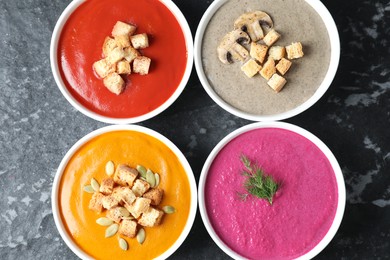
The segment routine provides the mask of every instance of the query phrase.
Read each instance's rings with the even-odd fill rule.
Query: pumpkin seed
[[[119,225],[115,223],[115,224],[110,225],[106,230],[105,233],[105,238],[108,238],[113,236],[117,233],[119,226]]]
[[[115,167],[113,162],[112,161],[108,161],[106,164],[105,169],[107,175],[110,176],[113,174],[115,169],[114,169]]]
[[[122,220],[133,220],[134,218],[134,217],[130,215],[130,216],[125,217],[121,217]]]
[[[142,244],[144,243],[146,236],[145,230],[142,227],[138,232],[136,238],[139,243]]]
[[[152,171],[148,169],[146,173],[146,181],[151,185],[149,186],[154,187],[156,182],[155,176],[153,172]]]
[[[164,206],[163,209],[164,212],[168,214],[171,214],[176,212],[176,209],[174,207],[170,206]]]
[[[144,178],[146,177],[146,173],[147,171],[145,167],[141,165],[137,165],[136,168],[139,173],[140,173],[141,177],[145,177]]]
[[[128,250],[128,244],[126,240],[122,238],[119,238],[119,247],[123,250],[125,251]]]
[[[92,178],[91,181],[91,185],[94,191],[97,192],[99,191],[100,186],[98,182],[97,183],[96,179]]]
[[[105,217],[102,217],[98,219],[97,218],[96,223],[102,226],[109,226],[113,224],[113,221],[112,220]]]
[[[160,181],[160,175],[157,173],[155,173],[155,182],[156,180],[155,187],[157,187],[159,185]]]
[[[87,185],[83,187],[83,190],[88,193],[94,193],[94,190],[91,185]]]
[[[125,208],[124,207],[120,207],[119,209],[121,217],[121,218],[124,217],[128,217],[130,216],[130,212]]]

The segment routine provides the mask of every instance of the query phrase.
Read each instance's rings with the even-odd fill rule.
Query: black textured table
[[[73,108],[61,94],[55,83],[50,70],[49,53],[51,33],[59,16],[70,1],[34,0],[19,1],[9,0],[0,0],[0,210],[0,259],[77,259],[60,238],[53,220],[50,201],[51,186],[56,169],[67,150],[82,136],[105,125],[88,118]],[[346,182],[347,202],[344,218],[339,231],[325,250],[318,255],[317,259],[390,259],[390,47],[390,4],[388,0],[365,1],[355,0],[333,1],[323,1],[335,19],[341,37],[341,58],[338,72],[329,90],[315,105],[305,112],[286,121],[307,129],[327,144],[339,161]],[[163,113],[140,124],[158,131],[174,142],[183,152],[189,161],[198,180],[202,166],[212,148],[227,134],[250,122],[236,117],[224,111],[211,100],[201,86],[194,69],[188,85],[177,101]],[[224,259],[228,258],[209,237],[198,213],[194,225],[186,241],[171,258],[176,259]],[[175,2],[185,15],[194,34],[202,15],[212,1],[206,0],[176,0]]]

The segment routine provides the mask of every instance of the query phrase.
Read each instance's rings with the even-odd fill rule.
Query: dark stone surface
[[[53,220],[50,201],[51,186],[56,169],[67,150],[82,136],[105,125],[88,118],[77,111],[66,101],[56,86],[50,70],[49,53],[51,33],[59,16],[70,1],[28,0],[24,1],[2,0],[0,4],[0,131],[0,259],[73,259],[77,258],[65,245],[58,233]],[[305,112],[286,121],[307,129],[326,143],[338,160],[343,171],[347,190],[347,206],[341,227],[329,246],[316,257],[320,259],[390,259],[390,37],[390,4],[388,0],[363,1],[348,0],[342,1],[323,0],[335,19],[341,39],[341,58],[338,72],[329,90],[315,105]],[[224,111],[211,100],[201,86],[194,69],[188,85],[177,101],[166,111],[154,118],[140,124],[152,128],[172,140],[183,152],[189,161],[198,180],[202,166],[212,148],[228,133],[251,122],[236,117]],[[224,259],[228,258],[209,237],[198,214],[196,220],[188,238],[171,259]],[[206,0],[174,0],[187,18],[194,35],[203,13],[212,1]]]

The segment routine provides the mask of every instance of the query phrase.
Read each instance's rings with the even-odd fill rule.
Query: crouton
[[[287,81],[281,76],[276,73],[275,73],[267,83],[269,86],[277,92],[278,92],[283,88]]]
[[[136,200],[136,197],[130,187],[116,187],[113,192],[112,195],[113,196],[118,200],[130,205],[131,204]]]
[[[139,224],[146,227],[153,227],[159,225],[164,214],[164,212],[160,210],[150,207],[146,212],[142,214],[141,218],[139,219],[138,224]]]
[[[272,45],[279,39],[281,35],[273,29],[272,30],[271,29],[263,39],[264,43],[266,43],[267,46],[271,46]]]
[[[124,57],[128,62],[132,62],[136,57],[140,56],[139,52],[131,46],[130,46],[124,49],[125,56]]]
[[[269,80],[271,77],[276,71],[275,66],[275,62],[272,58],[268,58],[267,62],[265,63],[263,67],[260,71],[261,76],[265,78],[267,80]]]
[[[111,194],[113,191],[114,186],[114,182],[112,178],[105,178],[107,179],[103,179],[100,186],[100,190],[99,191],[105,195]]]
[[[109,195],[108,196],[104,196],[102,199],[102,204],[105,209],[110,209],[119,205],[120,200],[118,200],[115,196]]]
[[[133,193],[138,197],[143,195],[145,192],[149,190],[150,186],[151,185],[147,182],[143,180],[139,179],[137,179],[134,183],[134,184],[132,188]]]
[[[126,186],[132,187],[135,179],[136,179],[138,175],[138,171],[135,169],[123,164],[121,164],[117,166],[116,171],[114,175],[114,181],[118,184],[124,186],[128,185]]]
[[[117,223],[121,223],[120,222],[122,219],[123,215],[123,211],[128,211],[124,208],[122,207],[113,207],[107,211],[106,217],[112,220]]]
[[[131,74],[131,70],[130,63],[126,60],[125,59],[120,61],[119,61],[116,66],[116,72],[119,74],[123,74],[128,75],[126,74]]]
[[[143,56],[139,56],[135,58],[133,64],[133,70],[135,73],[139,73],[141,75],[146,75],[149,73],[149,69],[151,61],[151,59],[147,57]]]
[[[133,35],[136,30],[136,27],[132,25],[119,21],[114,25],[112,32],[112,36],[128,35],[128,36]]]
[[[269,53],[268,51],[269,56],[275,60],[280,60],[285,56],[286,50],[285,52],[285,47],[281,46],[272,46],[271,48],[270,46]]]
[[[149,47],[149,43],[147,34],[145,33],[141,33],[143,34],[139,34],[131,36],[130,38],[132,46],[136,49],[142,49],[148,47]]]
[[[163,197],[163,193],[164,193],[163,189],[158,188],[154,188],[145,193],[143,195],[144,198],[147,198],[151,200],[151,205],[152,205],[156,206],[160,204]]]
[[[111,73],[115,72],[116,67],[115,64],[110,63],[106,58],[95,62],[93,65],[93,68],[96,73],[100,78],[104,78]]]
[[[267,54],[268,48],[268,46],[252,42],[251,44],[250,51],[250,56],[262,64],[263,63],[265,58]]]
[[[295,59],[300,58],[304,56],[302,44],[299,42],[295,42],[288,46],[286,46],[287,55],[288,59]]]
[[[123,220],[120,225],[119,228],[118,232],[122,235],[130,238],[134,238],[136,236],[137,232],[137,222],[133,220]]]
[[[92,197],[89,203],[89,209],[91,210],[99,213],[102,212],[103,209],[102,200],[104,197],[104,195],[98,192],[95,192],[92,196]]]
[[[242,67],[241,65],[241,70],[245,73],[247,77],[251,78],[256,74],[259,72],[262,67],[256,61],[252,59],[249,59]]]
[[[117,47],[117,43],[116,42],[113,38],[109,37],[106,37],[104,42],[103,45],[103,53],[105,57],[108,57],[111,51]]]
[[[117,62],[121,60],[126,57],[126,53],[121,47],[117,46],[119,47],[114,48],[109,54],[107,58],[108,62],[112,63],[110,64],[115,64]]]
[[[284,58],[282,58],[278,63],[276,66],[276,70],[282,75],[286,75],[285,74],[290,68],[292,64],[292,62]]]
[[[133,204],[129,205],[126,204],[124,205],[127,210],[136,218],[140,218],[138,217],[143,213],[147,212],[150,206],[151,200],[146,198],[138,197]]]
[[[119,35],[114,37],[116,38],[114,38],[117,45],[117,46],[122,48],[123,50],[123,48],[131,46],[130,39],[128,35],[126,34],[124,35]]]
[[[124,81],[119,74],[118,74],[114,72],[108,75],[103,79],[103,83],[106,88],[111,92],[117,95],[121,94],[124,90],[125,86],[125,82]]]

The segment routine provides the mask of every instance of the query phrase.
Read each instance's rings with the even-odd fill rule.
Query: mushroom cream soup
[[[315,92],[324,78],[329,66],[331,49],[328,32],[321,18],[310,5],[303,0],[290,1],[278,0],[259,0],[253,1],[229,0],[219,8],[209,22],[204,34],[201,53],[204,72],[212,88],[225,102],[244,112],[255,115],[268,115],[282,113],[297,107],[309,99]],[[301,42],[303,46],[304,58],[294,59],[290,69],[285,76],[287,82],[281,92],[277,93],[267,85],[267,81],[259,74],[249,79],[240,69],[244,62],[236,62],[229,64],[224,64],[218,59],[217,48],[225,34],[233,30],[234,21],[243,14],[251,11],[264,11],[272,18],[274,29],[282,35],[274,45],[283,46],[289,45],[293,42]],[[249,50],[250,46],[244,45]]]

